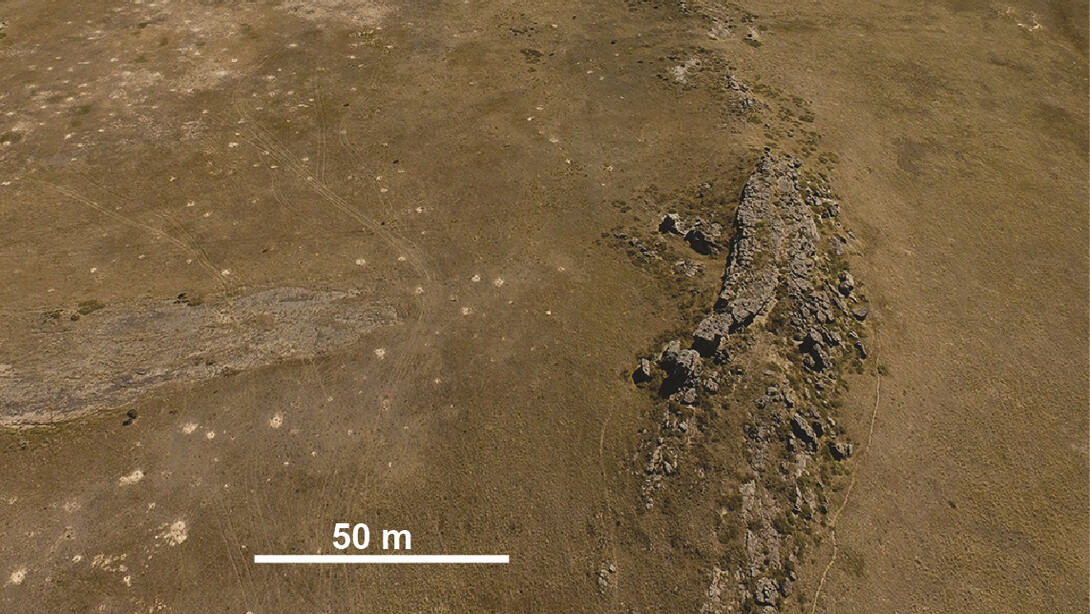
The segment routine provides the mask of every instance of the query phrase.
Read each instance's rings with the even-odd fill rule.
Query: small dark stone
[[[862,341],[856,341],[855,346],[861,359],[865,359],[868,357],[868,353]]]

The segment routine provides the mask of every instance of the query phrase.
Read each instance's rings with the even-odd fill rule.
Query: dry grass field
[[[708,207],[713,221],[729,227],[742,187],[765,147],[793,155],[836,188],[850,264],[870,302],[866,363],[845,379],[836,420],[855,446],[780,612],[1087,612],[1089,587],[1090,231],[1087,10],[1085,2],[803,2],[405,2],[358,0],[94,0],[83,2],[11,0],[0,4],[0,461],[0,612],[624,612],[718,612],[708,589],[718,565],[736,562],[743,537],[725,532],[739,512],[717,485],[747,480],[741,410],[723,414],[716,456],[697,453],[651,511],[640,494],[662,402],[631,382],[636,360],[693,327],[715,300],[728,253],[699,254],[655,230],[663,213]],[[331,554],[338,521],[411,531],[413,554],[510,554],[511,564],[498,566],[254,565],[255,554]],[[697,265],[691,278],[673,266],[682,259]]]

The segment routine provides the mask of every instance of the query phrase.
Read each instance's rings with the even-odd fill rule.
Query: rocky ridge
[[[822,179],[804,174],[800,159],[766,151],[744,188],[739,202],[721,288],[714,304],[687,339],[672,339],[655,355],[640,359],[632,380],[654,392],[666,407],[658,431],[648,443],[643,489],[644,505],[650,511],[675,475],[689,470],[705,476],[696,448],[705,445],[700,422],[724,412],[744,412],[742,426],[744,477],[732,483],[741,529],[735,537],[720,522],[716,528],[741,556],[723,553],[706,567],[709,583],[701,610],[705,614],[747,610],[770,614],[788,609],[799,561],[812,538],[820,538],[820,526],[828,510],[827,495],[852,452],[833,416],[842,370],[861,367],[866,303],[843,259],[847,238],[838,231],[839,206]],[[658,232],[682,236],[699,253],[713,254],[723,230],[699,220],[687,221],[675,214],[664,215]],[[709,497],[724,495],[709,481]],[[689,237],[698,229],[698,241]]]

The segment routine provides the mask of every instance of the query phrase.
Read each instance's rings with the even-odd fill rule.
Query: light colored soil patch
[[[119,486],[127,486],[135,484],[141,481],[145,476],[144,472],[140,469],[136,469],[131,473],[118,479]]]
[[[189,533],[188,525],[185,520],[179,519],[167,525],[163,525],[162,529],[158,536],[162,540],[170,546],[177,546],[183,543],[188,539]]]

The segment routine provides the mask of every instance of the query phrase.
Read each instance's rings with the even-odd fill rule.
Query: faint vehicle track
[[[216,281],[225,291],[230,289],[230,284],[221,274],[204,249],[200,247],[190,234],[170,218],[164,216],[160,216],[172,226],[176,233],[184,234],[187,240],[182,239],[164,230],[140,221],[131,216],[123,214],[104,206],[80,193],[70,188],[40,179],[29,178],[28,181],[34,182],[58,192],[85,206],[90,208],[121,223],[147,232],[155,238],[166,240],[190,254],[199,265],[210,273]]]
[[[291,154],[287,146],[268,130],[260,125],[246,109],[240,98],[236,94],[234,101],[235,110],[243,121],[243,132],[247,139],[262,152],[266,152],[284,169],[321,197],[324,203],[337,212],[351,219],[376,235],[411,266],[422,280],[421,285],[423,292],[418,293],[419,311],[415,316],[406,339],[406,347],[412,349],[397,356],[388,378],[382,386],[384,398],[390,398],[401,386],[410,372],[421,368],[422,347],[426,338],[426,323],[434,311],[435,303],[434,279],[432,270],[415,244],[398,233],[387,228],[377,220],[363,213],[323,181],[318,171]],[[342,139],[349,153],[359,157]],[[319,131],[325,131],[324,124],[319,120]]]

